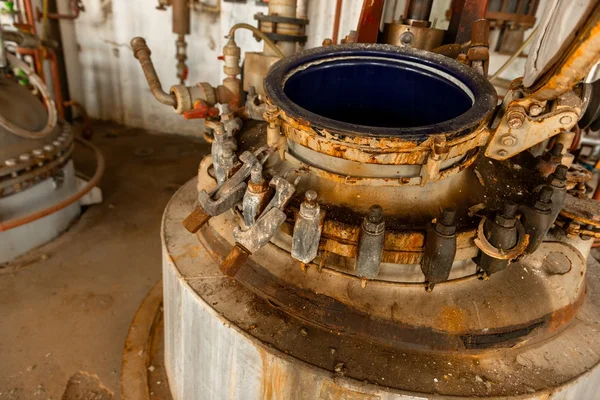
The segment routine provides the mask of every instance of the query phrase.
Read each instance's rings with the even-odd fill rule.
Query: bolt
[[[553,193],[553,189],[550,187],[546,185],[545,185],[541,188],[539,196],[539,200],[546,203],[550,201]]]
[[[301,335],[305,337],[308,336],[308,332],[306,328],[301,328],[300,333]]]
[[[57,140],[56,140],[52,142],[53,145],[57,147],[60,147],[61,143]]]
[[[567,115],[560,118],[560,123],[564,125],[568,125],[568,124],[572,123],[572,117]]]
[[[450,208],[446,208],[442,210],[442,215],[437,221],[435,225],[435,231],[443,235],[450,236],[455,234],[456,230],[456,210]]]
[[[16,165],[16,160],[14,159],[9,159],[5,160],[5,165],[9,167],[12,167]]]
[[[534,117],[536,117],[540,115],[544,110],[544,109],[541,104],[533,103],[529,108],[529,114]]]
[[[33,149],[33,154],[37,157],[43,157],[43,151],[40,149],[35,149],[34,151]]]
[[[368,218],[370,222],[375,223],[379,223],[382,221],[383,215],[383,211],[381,206],[377,205],[374,205],[370,207],[369,214]]]
[[[568,167],[564,165],[558,165],[556,169],[554,174],[557,179],[562,180],[566,179],[568,171]]]
[[[551,156],[557,157],[561,155],[564,148],[564,145],[561,143],[556,143],[552,148],[550,151]]]
[[[305,199],[308,204],[314,204],[316,200],[317,196],[317,195],[316,191],[312,190],[308,190],[305,194]]]
[[[323,46],[329,46],[333,45],[333,40],[329,38],[327,38],[323,40],[322,45]]]
[[[502,146],[503,145],[508,147],[512,147],[516,145],[517,143],[517,138],[513,135],[509,134],[505,134],[501,139]]]
[[[22,161],[29,161],[31,157],[30,156],[29,154],[23,154],[19,156],[19,159]]]
[[[406,32],[404,32],[400,37],[400,42],[405,46],[410,46],[412,43],[414,39],[414,34],[408,31]]]
[[[505,205],[503,209],[502,215],[506,218],[510,219],[515,218],[517,210],[518,210],[518,204],[515,203],[511,201],[508,201]]]
[[[54,150],[54,146],[50,145],[45,145],[44,148],[44,150],[48,152],[52,152]]]
[[[456,218],[456,210],[450,208],[446,208],[442,210],[442,215],[439,222],[443,224],[443,225],[450,226],[455,224]]]
[[[261,165],[257,164],[251,167],[251,175],[250,180],[252,184],[256,185],[260,185],[264,184],[264,178],[262,174],[262,169]]]
[[[516,129],[520,128],[523,124],[525,119],[525,116],[523,112],[519,111],[514,111],[514,110],[510,112],[509,112],[507,120],[508,126],[512,129]]]
[[[498,156],[503,157],[507,156],[508,154],[507,150],[501,149],[497,151]]]

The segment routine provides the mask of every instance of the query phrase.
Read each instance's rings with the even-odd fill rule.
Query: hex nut
[[[508,113],[507,120],[508,126],[513,129],[517,129],[521,127],[523,125],[525,118],[525,116],[523,112],[513,110]]]
[[[529,114],[534,117],[536,117],[542,114],[544,110],[543,106],[539,104],[535,103],[529,107]]]

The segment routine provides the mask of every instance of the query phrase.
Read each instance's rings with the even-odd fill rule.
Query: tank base
[[[307,324],[282,312],[274,305],[222,274],[210,254],[210,248],[184,229],[181,222],[191,211],[197,196],[195,180],[191,180],[176,193],[165,210],[162,229],[165,343],[165,365],[172,396],[175,400],[192,399],[331,399],[376,400],[468,398],[571,399],[593,399],[600,390],[600,333],[596,327],[600,317],[600,265],[590,257],[588,261],[587,288],[584,303],[572,323],[545,342],[533,345],[521,344],[512,348],[492,349],[477,353],[459,352],[425,352],[414,349],[387,348]]]

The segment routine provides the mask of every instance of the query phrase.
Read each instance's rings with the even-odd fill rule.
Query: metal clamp
[[[319,205],[316,201],[317,195],[315,191],[310,190],[305,193],[305,200],[301,205],[297,218],[294,225],[291,254],[292,257],[306,264],[311,262],[316,258],[320,241],[325,213],[321,209]]]
[[[283,210],[287,205],[295,192],[295,185],[281,177],[277,176],[271,180],[270,185],[276,189],[274,196],[254,225],[243,232],[238,226],[234,229],[233,234],[236,244],[242,247],[248,252],[252,254],[268,243],[271,239],[279,230],[281,226],[287,217]]]
[[[485,236],[484,228],[486,217],[483,216],[478,227],[477,236],[474,240],[475,245],[485,254],[493,258],[503,260],[512,260],[524,253],[529,243],[529,235],[525,233],[525,229],[518,219],[516,222],[516,227],[518,234],[518,242],[513,248],[506,252],[501,251],[492,245]]]

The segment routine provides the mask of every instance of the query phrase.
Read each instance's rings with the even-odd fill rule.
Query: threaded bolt
[[[369,214],[368,218],[370,222],[375,223],[379,223],[382,221],[383,217],[383,211],[381,206],[379,205],[372,205],[369,210]]]
[[[442,215],[440,219],[440,223],[447,226],[451,226],[455,224],[456,220],[456,210],[450,208],[446,208],[442,211]]]
[[[561,143],[555,143],[551,150],[550,149],[550,154],[553,156],[559,156],[561,155],[564,148],[564,145]]]
[[[567,176],[568,171],[568,167],[562,164],[558,166],[557,167],[554,174],[557,179],[561,180],[565,180]]]
[[[305,192],[305,201],[309,204],[314,204],[317,198],[317,192],[313,190],[309,190]]]
[[[544,110],[542,106],[540,104],[534,103],[529,108],[529,112],[531,116],[536,117],[540,115],[543,111]]]
[[[507,122],[509,127],[513,129],[515,129],[520,128],[523,124],[525,120],[525,116],[523,112],[519,111],[510,111],[508,115]]]
[[[252,174],[251,175],[250,179],[252,184],[258,185],[262,185],[264,182],[264,178],[262,174],[262,166],[259,164],[255,164],[257,165],[252,166],[250,174]]]
[[[550,186],[546,185],[544,185],[541,189],[539,195],[539,200],[546,203],[551,201],[551,198],[553,194],[553,190]]]
[[[518,208],[518,204],[515,203],[511,201],[508,201],[504,206],[502,213],[502,216],[508,219],[512,219],[515,218]]]

